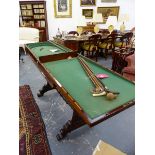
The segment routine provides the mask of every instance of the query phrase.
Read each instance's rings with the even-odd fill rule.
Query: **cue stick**
[[[106,94],[111,92],[111,93],[115,94],[119,94],[119,92],[115,92],[108,90],[102,82],[98,79],[90,68],[85,61],[85,60],[79,57],[77,57],[80,62],[80,63],[90,79],[92,81],[96,88],[93,90],[93,96],[97,96],[106,95]]]
[[[83,65],[87,68],[88,72],[89,73],[91,78],[97,83],[95,84],[99,84],[102,88],[103,85],[104,87],[106,86],[102,83],[101,85],[101,81],[100,83],[98,79],[93,72],[85,62],[84,64],[84,62],[80,57],[80,59],[83,63]]]
[[[84,60],[79,57],[78,58],[80,62],[80,63],[85,71],[88,75],[91,81],[92,81],[96,88],[93,90],[93,96],[107,95],[106,94],[105,87],[106,86],[102,85],[102,83],[98,81],[98,80],[94,74],[93,72],[84,61]]]
[[[79,58],[80,62],[82,65],[84,69],[88,75],[90,79],[91,79],[95,86],[100,88],[104,86],[99,82],[98,81],[96,77],[94,75],[93,71],[89,68],[87,64],[85,63],[84,62],[81,58]]]

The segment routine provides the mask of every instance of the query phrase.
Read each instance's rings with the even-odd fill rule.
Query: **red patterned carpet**
[[[19,91],[19,101],[20,105],[19,114],[19,155],[52,155],[50,148],[48,144],[48,140],[46,135],[45,126],[41,116],[41,114],[37,105],[34,99],[31,91],[29,86],[27,85],[23,85],[25,86],[20,86]]]

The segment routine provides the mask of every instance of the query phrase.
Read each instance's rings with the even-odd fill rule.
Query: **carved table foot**
[[[50,90],[54,89],[54,86],[52,86],[47,82],[48,83],[44,85],[40,91],[39,89],[39,93],[36,94],[38,95],[36,96],[41,97],[45,94],[44,93]]]
[[[73,111],[73,115],[71,120],[67,121],[67,123],[62,127],[64,128],[60,129],[59,133],[56,135],[58,141],[59,141],[65,137],[68,133],[84,125],[85,123],[84,122],[75,111]]]

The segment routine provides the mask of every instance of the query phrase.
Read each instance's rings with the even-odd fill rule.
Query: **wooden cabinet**
[[[46,9],[46,1],[39,1],[33,0],[35,1],[19,1],[20,9],[20,14],[19,18],[20,20],[19,25],[22,26],[29,27],[33,27],[39,29],[40,33],[40,41],[47,41],[49,39],[48,32],[47,14]]]

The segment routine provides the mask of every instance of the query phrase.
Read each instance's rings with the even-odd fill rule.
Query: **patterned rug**
[[[29,86],[27,85],[23,85],[25,86],[20,86],[19,91],[19,104],[20,102],[19,111],[19,155],[52,155],[48,142],[46,134],[44,122],[43,122],[40,111],[34,99],[31,91]]]

